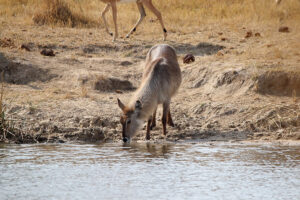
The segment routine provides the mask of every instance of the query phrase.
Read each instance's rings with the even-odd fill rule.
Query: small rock
[[[206,125],[207,128],[213,128],[213,125],[209,123],[209,124]]]
[[[221,37],[221,41],[226,41],[227,39],[223,37],[222,39]]]
[[[76,122],[74,123],[79,123],[80,121],[80,119],[77,115],[74,120]]]
[[[248,31],[246,34],[245,38],[249,38],[253,36],[253,35],[252,31]]]
[[[186,63],[187,64],[195,61],[195,59],[194,55],[190,54],[186,54],[188,55],[185,55],[183,59],[183,63]]]
[[[20,49],[25,49],[26,51],[30,51],[30,49],[26,44],[22,44],[20,47]]]
[[[230,123],[229,128],[235,128],[237,127],[233,124],[231,124]]]
[[[46,142],[48,140],[47,137],[43,136],[40,136],[36,137],[36,140],[41,143]]]
[[[120,94],[124,93],[120,90],[115,90],[116,93]]]
[[[51,49],[43,49],[40,53],[45,56],[55,56],[54,51]]]
[[[218,35],[223,35],[223,33],[221,32],[219,32]]]
[[[123,66],[128,66],[134,64],[132,62],[128,61],[123,61],[119,64]]]
[[[279,32],[283,32],[288,33],[289,31],[290,33],[289,28],[290,27],[284,26],[280,27],[278,30]]]
[[[255,37],[261,37],[261,34],[257,32],[256,34],[255,32]]]

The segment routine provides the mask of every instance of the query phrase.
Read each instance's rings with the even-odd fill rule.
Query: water
[[[284,146],[261,144],[208,143],[160,144],[137,143],[128,145],[107,143],[99,145],[93,144],[76,145],[72,144],[5,145],[0,145],[0,199],[126,199],[254,199],[300,199],[300,146]]]

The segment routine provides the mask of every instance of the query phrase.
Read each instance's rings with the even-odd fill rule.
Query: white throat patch
[[[137,122],[139,129],[141,128],[144,122],[143,120],[137,119]]]

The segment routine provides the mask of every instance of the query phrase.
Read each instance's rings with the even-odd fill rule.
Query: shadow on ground
[[[186,54],[190,53],[196,56],[212,55],[225,48],[225,46],[203,42],[197,43],[199,44],[194,45],[187,43],[174,43],[170,44],[173,45],[176,50],[178,54]]]
[[[140,55],[138,57],[144,59],[142,58],[146,57],[146,53],[151,47],[157,45],[155,44],[130,44],[125,43],[121,44],[116,44],[118,45],[110,44],[89,44],[81,47],[83,53],[87,53],[89,54],[93,53],[106,52],[126,52],[130,57],[131,55],[135,56]],[[177,43],[173,41],[169,42],[169,44],[173,46],[176,50],[178,54],[186,54],[191,53],[196,56],[200,56],[216,54],[219,51],[225,48],[225,46],[203,42],[201,42],[195,45],[187,43]]]
[[[58,76],[58,75],[49,73],[49,70],[42,69],[36,66],[24,64],[21,63],[8,60],[0,51],[0,73],[3,73],[4,79],[5,82],[13,84],[23,85],[27,84],[31,82],[41,81],[42,82],[46,82]]]

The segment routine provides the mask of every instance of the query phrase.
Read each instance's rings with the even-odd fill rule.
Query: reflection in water
[[[168,158],[168,154],[174,144],[169,143],[163,144],[144,143],[124,143],[123,146],[122,151],[128,151],[130,156],[134,157],[142,154],[145,158]]]
[[[155,144],[151,143],[109,144],[91,144],[78,145],[68,144],[8,145],[0,145],[0,199],[116,199],[300,199],[300,146],[281,146],[220,143],[175,144],[171,143]]]

